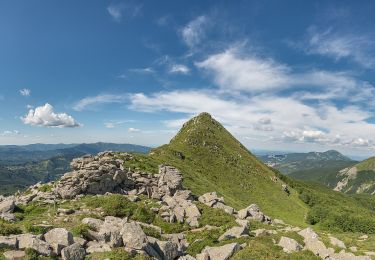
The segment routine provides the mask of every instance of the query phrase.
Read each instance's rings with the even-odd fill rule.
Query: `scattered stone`
[[[243,226],[239,227],[235,226],[226,231],[223,235],[220,236],[218,240],[221,241],[227,239],[235,238],[239,238],[244,236],[248,236],[249,235],[249,231],[248,231],[247,227]]]
[[[231,207],[226,205],[224,201],[224,198],[222,197],[219,198],[216,193],[217,192],[209,192],[211,193],[206,193],[199,197],[198,200],[206,205],[210,207],[222,209],[223,210],[229,214],[231,214],[231,215],[235,213],[235,210]]]
[[[16,238],[12,237],[0,236],[0,249],[4,249],[2,248],[9,249],[16,249],[18,245],[18,242]]]
[[[122,230],[122,234],[123,242],[125,247],[138,250],[142,250],[146,248],[148,244],[148,240],[147,237],[140,226],[136,223],[132,222],[134,223],[125,223]]]
[[[9,197],[4,200],[0,201],[0,218],[1,218],[7,221],[15,221],[16,219],[16,218],[13,213],[15,206],[15,201],[13,197]]]
[[[27,255],[26,254],[24,251],[12,250],[11,251],[7,251],[3,253],[3,254],[5,258],[5,259],[10,260],[18,260],[25,259],[23,258]]]
[[[93,218],[84,218],[83,220],[82,218],[82,223],[87,225],[92,229],[96,231],[99,231],[101,226],[102,226],[104,222],[101,220]]]
[[[63,215],[69,215],[74,213],[75,212],[74,209],[70,209],[60,208],[56,211],[60,214]]]
[[[210,260],[227,260],[242,248],[241,247],[238,243],[230,243],[232,244],[227,244],[222,246],[216,247],[206,247],[203,251],[203,257],[205,257],[205,255],[208,255]],[[208,259],[206,258],[200,258],[203,259]],[[198,256],[197,255],[197,260],[198,260]]]
[[[285,225],[285,222],[283,220],[277,219],[273,219],[272,223],[276,225]]]
[[[284,252],[289,253],[297,252],[302,250],[303,249],[302,245],[301,245],[295,240],[294,239],[282,236],[278,244],[278,245],[282,247]]]
[[[79,244],[83,247],[87,244],[87,240],[83,238],[79,237],[73,237],[74,243],[78,243]]]
[[[153,244],[153,247],[156,251],[160,257],[162,257],[163,260],[172,260],[176,259],[177,256],[179,256],[179,248],[177,243],[174,243],[170,241],[161,241],[157,240],[156,243]]]
[[[54,228],[46,233],[44,236],[46,242],[51,245],[55,254],[59,255],[62,249],[74,243],[73,236],[70,232],[63,228]]]
[[[63,260],[84,260],[85,258],[86,253],[84,248],[82,248],[80,244],[76,243],[73,244],[62,249],[61,254]]]
[[[332,236],[329,236],[330,242],[333,246],[336,246],[341,248],[346,249],[346,247],[344,243],[344,242]]]
[[[111,247],[109,245],[102,242],[91,241],[87,243],[87,245],[86,252],[90,254],[98,252],[99,253],[103,252],[107,252],[111,251]]]

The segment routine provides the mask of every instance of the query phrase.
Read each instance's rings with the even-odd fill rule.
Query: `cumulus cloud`
[[[19,93],[23,96],[30,96],[31,92],[31,90],[26,88],[24,88],[20,90],[19,89]]]
[[[20,119],[26,124],[34,126],[55,127],[61,128],[68,127],[72,128],[82,126],[75,121],[73,117],[65,113],[55,113],[52,105],[47,103],[43,106],[41,106],[34,109],[30,109],[27,115],[26,115]]]
[[[171,66],[169,72],[175,74],[189,74],[190,70],[186,65],[180,64],[175,64]]]
[[[186,26],[182,28],[181,33],[183,39],[186,45],[188,45],[190,48],[194,47],[200,43],[205,37],[205,33],[209,20],[207,16],[200,16],[189,22]]]
[[[125,100],[125,96],[121,95],[105,94],[101,94],[99,95],[90,97],[86,97],[80,100],[74,104],[73,109],[77,111],[81,111],[99,105],[103,104],[116,103],[120,103],[124,101]]]

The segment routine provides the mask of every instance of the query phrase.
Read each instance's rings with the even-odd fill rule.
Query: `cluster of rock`
[[[235,213],[235,210],[231,207],[225,204],[224,198],[222,197],[218,197],[216,193],[217,192],[209,192],[211,193],[206,193],[199,197],[198,200],[202,203],[210,207],[215,208],[221,209],[231,215]]]
[[[239,210],[237,216],[239,219],[246,220],[255,220],[269,224],[273,223],[272,222],[271,218],[267,216],[262,212],[257,204],[251,204],[251,205],[244,209]]]
[[[304,239],[305,246],[304,249],[309,250],[315,254],[315,255],[319,256],[323,259],[352,260],[369,260],[372,258],[368,256],[357,256],[350,252],[345,252],[345,248],[346,248],[344,243],[338,239],[331,236],[330,239],[333,245],[343,248],[339,253],[335,253],[335,250],[332,248],[327,248],[324,243],[320,240],[318,235],[311,228],[307,228],[297,233],[302,236]]]
[[[36,184],[29,187],[24,193],[20,193],[18,192],[15,197],[16,203],[17,204],[26,205],[31,202],[34,202],[41,201],[45,203],[49,203],[51,204],[55,203],[55,202],[58,197],[52,190],[54,183],[54,182],[45,183],[43,184],[40,182]],[[49,187],[49,191],[47,191],[43,190],[43,187]]]
[[[61,228],[55,228],[42,235],[25,234],[5,236],[0,236],[0,248],[12,249],[4,253],[5,259],[20,259],[25,256],[24,249],[32,249],[42,256],[61,256],[63,260],[82,260],[85,258],[86,252],[84,248],[74,239],[72,234],[65,229]]]
[[[0,196],[0,218],[1,218],[7,221],[15,221],[16,218],[13,212],[15,208],[15,200],[13,196],[11,197],[6,197]]]
[[[90,227],[88,235],[91,241],[85,242],[86,252],[89,253],[110,251],[114,248],[123,247],[127,251],[133,254],[139,254],[148,255],[156,259],[171,260],[183,255],[187,246],[184,237],[164,236],[166,240],[162,241],[153,237],[147,236],[142,229],[142,223],[133,222],[129,222],[127,218],[122,219],[120,218],[108,216],[103,221],[98,219],[90,218],[84,218],[82,222]]]

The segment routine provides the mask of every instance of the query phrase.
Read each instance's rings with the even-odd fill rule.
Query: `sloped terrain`
[[[333,189],[346,193],[358,193],[356,194],[365,193],[375,195],[375,157],[373,157],[356,164],[353,166],[342,169],[336,173],[336,182]]]

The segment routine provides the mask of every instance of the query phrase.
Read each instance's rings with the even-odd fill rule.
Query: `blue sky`
[[[186,119],[206,110],[220,121],[250,149],[303,151],[336,149],[345,153],[367,156],[374,154],[375,142],[375,88],[375,42],[373,10],[375,6],[373,1],[298,1],[49,1],[30,1],[6,0],[0,3],[0,144],[54,143],[105,142],[133,143],[154,146],[167,143]]]

